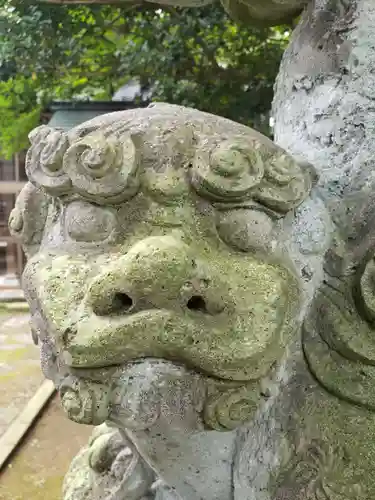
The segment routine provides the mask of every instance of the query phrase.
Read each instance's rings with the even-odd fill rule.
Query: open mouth
[[[154,304],[147,304],[123,292],[109,295],[100,304],[105,308],[99,309],[99,301],[84,301],[71,311],[69,321],[59,330],[51,325],[61,358],[70,371],[80,370],[80,376],[85,377],[86,371],[91,378],[94,373],[110,377],[112,373],[131,363],[147,359],[166,360],[177,365],[183,365],[194,371],[223,380],[249,381],[258,379],[267,373],[273,362],[279,357],[294,325],[290,320],[294,302],[289,307],[288,302],[289,295],[280,297],[273,288],[270,293],[265,289],[260,296],[253,296],[249,304],[244,297],[229,302],[222,308],[213,310],[213,305],[218,303],[214,298],[210,301],[203,295],[188,294],[183,300],[164,301],[161,308],[156,308]]]
[[[123,365],[91,370],[82,368],[69,370],[69,374],[62,378],[57,386],[60,394],[62,405],[69,417],[76,422],[96,425],[108,420],[119,423],[123,427],[133,429],[145,429],[151,427],[168,407],[174,415],[177,411],[182,416],[186,414],[189,418],[189,425],[192,425],[191,416],[193,412],[197,420],[194,425],[198,425],[197,429],[202,429],[204,408],[202,404],[214,393],[241,388],[242,384],[233,381],[229,382],[206,376],[181,364],[168,359],[149,358],[137,359]]]
[[[134,359],[152,356],[150,350],[153,346],[153,342],[147,341],[149,336],[156,339],[172,320],[175,315],[166,310],[148,309],[126,315],[100,316],[92,314],[80,320],[76,331],[70,332],[70,336],[65,340],[62,352],[65,363],[72,368],[93,369],[103,368],[121,365]],[[160,352],[156,352],[157,358]]]

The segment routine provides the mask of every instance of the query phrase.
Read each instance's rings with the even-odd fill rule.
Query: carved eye
[[[273,227],[274,227],[273,220],[265,213],[257,210],[247,209],[236,209],[224,212],[219,212],[218,217],[217,229],[220,236],[224,242],[233,247],[246,252],[259,250],[264,251],[270,249]]]
[[[65,222],[65,226],[69,237],[79,242],[102,242],[108,240],[114,232],[116,227],[116,218],[113,212],[107,209],[89,204],[88,202],[77,201],[70,204],[66,209]]]

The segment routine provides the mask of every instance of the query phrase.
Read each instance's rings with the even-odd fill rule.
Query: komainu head
[[[114,371],[145,359],[162,360],[182,366],[205,379],[235,387],[257,383],[266,376],[280,357],[299,320],[301,287],[292,256],[287,248],[285,232],[294,219],[294,211],[308,196],[316,177],[311,166],[299,163],[271,141],[251,129],[225,119],[194,110],[166,104],[158,104],[146,108],[115,113],[92,120],[68,132],[41,126],[30,135],[31,146],[27,159],[27,171],[30,181],[20,195],[10,220],[11,229],[22,241],[29,260],[23,278],[25,292],[31,307],[33,329],[41,344],[43,370],[61,388],[73,374],[78,379]]]

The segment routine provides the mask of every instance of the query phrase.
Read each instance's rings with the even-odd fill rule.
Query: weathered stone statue
[[[226,7],[233,17],[272,25],[305,10],[282,62],[274,101],[275,140],[283,149],[246,127],[196,111],[165,105],[101,117],[66,134],[43,127],[32,134],[28,164],[30,183],[21,194],[10,225],[22,239],[30,259],[23,283],[33,312],[34,338],[40,340],[44,372],[57,383],[66,413],[77,422],[100,424],[87,448],[75,460],[64,484],[65,500],[185,499],[238,500],[373,500],[375,496],[375,372],[374,153],[375,4],[373,0],[275,0],[228,2]],[[186,0],[185,5],[201,4],[205,1]]]
[[[99,427],[88,447],[75,459],[64,486],[65,499],[161,499],[364,500],[375,496],[375,481],[371,473],[375,462],[371,330],[373,303],[372,284],[374,268],[368,248],[337,258],[344,245],[332,228],[330,215],[314,186],[318,178],[312,165],[293,157],[257,132],[225,119],[178,106],[159,104],[147,108],[110,114],[85,123],[67,133],[43,126],[33,131],[26,165],[30,181],[21,194],[10,220],[11,231],[21,238],[29,260],[22,280],[32,313],[33,336],[41,345],[43,371],[59,388],[63,407],[71,419],[81,423],[112,426]]]

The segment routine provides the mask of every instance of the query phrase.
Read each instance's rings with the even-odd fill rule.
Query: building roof
[[[57,110],[53,115],[48,125],[51,127],[62,128],[68,130],[84,122],[92,119],[102,114],[108,113],[105,111],[100,112],[96,111],[60,110]]]
[[[135,100],[123,100],[121,101],[89,101],[67,102],[55,102],[50,105],[49,109],[53,114],[48,124],[50,127],[59,127],[68,130],[98,116],[116,111],[120,111],[133,108],[146,106],[150,103],[147,101],[136,102]]]

